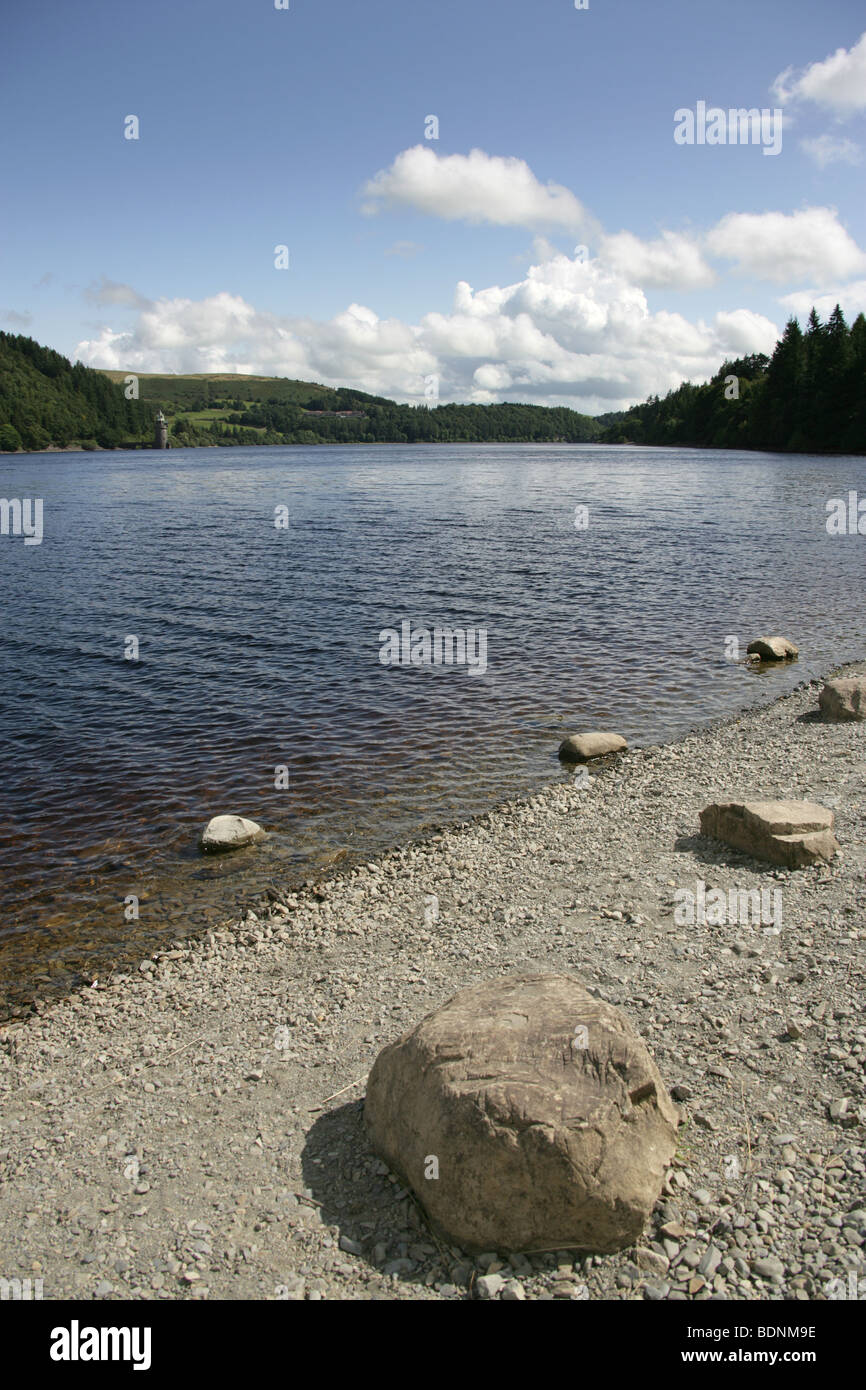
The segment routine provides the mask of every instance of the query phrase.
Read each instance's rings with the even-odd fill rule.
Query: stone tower
[[[159,449],[168,449],[168,427],[163,413],[160,409],[156,417],[155,426],[154,448]]]

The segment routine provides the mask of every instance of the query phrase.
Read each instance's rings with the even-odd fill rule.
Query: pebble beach
[[[863,942],[866,935],[866,747],[863,722],[827,723],[817,718],[818,680],[774,702],[662,746],[626,750],[589,771],[296,893],[268,894],[201,939],[171,947],[0,1029],[0,1273],[40,1281],[44,1299],[447,1300],[803,1300],[866,1296],[866,1116]],[[430,1231],[418,1201],[371,1151],[362,1115],[366,1079],[377,1053],[456,992],[482,978],[515,973],[567,972],[624,1013],[650,1051],[682,1114],[677,1152],[641,1242],[614,1255],[585,1257],[574,1250],[468,1255]],[[766,865],[699,835],[702,807],[725,800],[808,799],[834,810],[839,850],[833,862],[795,871]],[[681,896],[714,890],[763,890],[780,908],[772,921],[682,922]]]

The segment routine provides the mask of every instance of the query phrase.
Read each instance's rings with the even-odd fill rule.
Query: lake
[[[0,757],[2,761],[0,963],[7,1003],[18,1004],[35,988],[60,989],[225,916],[268,884],[299,883],[567,774],[555,755],[565,732],[610,727],[638,746],[666,741],[703,722],[767,700],[866,651],[866,536],[827,534],[827,503],[854,490],[866,497],[866,458],[602,446],[454,445],[179,450],[0,457],[0,497],[43,500],[42,543],[0,534]],[[272,832],[262,847],[217,859],[200,855],[197,839],[208,818],[225,810],[250,816]],[[757,674],[731,659],[732,645],[766,633],[788,635],[802,650],[798,662]]]

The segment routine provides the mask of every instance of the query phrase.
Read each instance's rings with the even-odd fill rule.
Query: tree
[[[798,425],[799,399],[803,389],[806,365],[806,354],[803,335],[797,319],[793,317],[787,322],[782,338],[778,342],[767,368],[766,389],[761,402],[762,408],[757,422],[758,442],[761,447],[785,450]]]
[[[790,319],[770,359],[758,353],[725,364],[708,383],[696,388],[687,382],[660,400],[656,395],[628,411],[601,417],[603,442],[684,443],[715,447],[745,447],[800,451],[866,453],[866,316],[860,314],[850,329],[838,304],[825,325],[813,308],[804,335],[796,319]],[[725,396],[725,384],[727,376],[737,376],[737,396]]]
[[[9,423],[0,425],[0,452],[16,452],[24,447],[18,431]]]

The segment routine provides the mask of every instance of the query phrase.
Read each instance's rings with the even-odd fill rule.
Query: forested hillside
[[[812,308],[804,334],[795,318],[790,319],[771,357],[758,354],[725,363],[707,385],[685,383],[662,399],[655,396],[620,416],[602,432],[602,442],[763,449],[780,451],[866,453],[866,319],[861,312],[849,329],[838,304],[825,324]]]
[[[599,433],[593,418],[565,409],[516,404],[411,406],[385,402],[359,407],[359,403],[346,400],[338,409],[353,411],[351,415],[325,414],[317,415],[296,407],[266,404],[251,405],[242,412],[227,415],[228,426],[258,428],[281,435],[285,442],[418,442],[582,442],[594,440]]]
[[[122,387],[111,382],[103,372],[77,364],[73,367],[67,358],[29,338],[0,332],[0,451],[43,450],[50,445],[112,448],[153,438],[153,410],[141,401],[126,400]]]
[[[490,405],[403,405],[349,387],[333,388],[294,379],[223,375],[180,377],[145,375],[139,377],[140,396],[167,414],[172,445],[213,445],[417,442],[580,442],[596,440],[600,428],[593,418],[568,409],[506,403]],[[115,380],[123,380],[123,373],[110,373]]]
[[[133,447],[152,443],[156,411],[162,409],[169,420],[169,446],[408,442],[578,442],[596,439],[599,431],[594,419],[568,409],[514,404],[409,406],[350,388],[334,388],[291,379],[225,375],[178,377],[141,374],[135,378],[140,400],[126,400],[123,383],[128,373],[98,371],[76,364],[28,338],[0,333],[0,451],[35,450],[79,444],[91,448]]]

